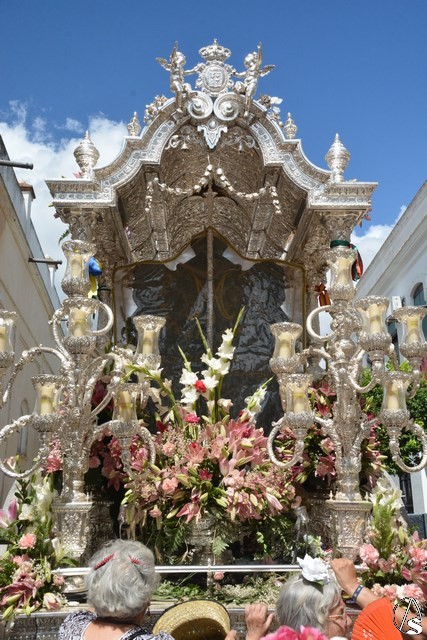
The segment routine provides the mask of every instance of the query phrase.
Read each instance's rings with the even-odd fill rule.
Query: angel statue
[[[178,51],[178,43],[175,43],[170,56],[169,62],[163,58],[158,58],[156,59],[159,64],[168,71],[170,71],[170,88],[172,92],[176,94],[176,102],[178,112],[183,113],[183,98],[191,92],[191,85],[185,82],[185,76],[199,71],[200,65],[196,65],[193,69],[187,70],[184,69],[186,58],[182,53]]]
[[[267,65],[261,68],[262,60],[262,45],[259,43],[256,51],[248,54],[244,60],[246,70],[242,72],[234,72],[234,76],[244,78],[244,82],[237,82],[234,89],[239,93],[245,95],[245,108],[244,117],[249,116],[250,106],[257,88],[258,78],[266,75],[274,69],[275,65]]]

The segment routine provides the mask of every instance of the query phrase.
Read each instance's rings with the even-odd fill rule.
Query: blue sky
[[[243,70],[243,58],[262,40],[265,64],[276,64],[276,70],[259,82],[259,92],[283,98],[282,115],[291,110],[305,154],[315,164],[326,169],[324,158],[337,131],[351,155],[345,178],[380,182],[373,199],[372,221],[357,232],[369,256],[379,246],[404,207],[408,205],[425,180],[427,171],[427,47],[426,43],[427,7],[426,0],[272,0],[265,2],[222,0],[210,3],[131,0],[116,2],[108,0],[0,0],[2,30],[0,128],[11,158],[35,162],[35,171],[19,172],[19,176],[34,184],[38,198],[34,206],[34,219],[46,252],[58,254],[59,227],[52,220],[48,194],[43,189],[43,180],[77,172],[72,152],[87,127],[101,153],[100,166],[117,156],[126,131],[125,126],[136,109],[142,121],[145,105],[161,92],[169,96],[168,75],[156,62],[156,57],[168,57],[176,39],[189,67],[199,61],[198,49],[216,39],[232,50],[231,64]]]

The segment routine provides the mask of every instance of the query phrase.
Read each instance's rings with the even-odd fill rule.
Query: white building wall
[[[48,321],[59,304],[59,299],[55,289],[52,285],[48,265],[27,262],[29,257],[44,258],[43,253],[30,218],[31,192],[28,188],[24,189],[24,198],[12,167],[0,166],[0,308],[16,311],[18,315],[14,340],[15,362],[25,349],[42,344],[46,346],[55,346]],[[36,363],[28,365],[15,381],[10,400],[0,412],[0,423],[1,427],[24,414],[33,411],[35,400],[35,393],[30,378],[39,373],[55,373],[58,367],[55,359],[42,357]],[[0,446],[0,456],[4,459],[16,455],[20,445],[23,464],[30,464],[36,453],[38,445],[37,434],[29,429],[26,439],[25,434],[19,439],[16,435]],[[0,471],[0,506],[2,506],[13,482]],[[2,139],[0,137],[0,157],[8,159]],[[4,382],[9,379],[10,369],[6,374]]]
[[[358,284],[357,289],[357,298],[372,295],[399,296],[404,299],[407,306],[412,304],[412,294],[416,284],[421,282],[424,287],[424,292],[427,300],[427,180],[416,195],[393,229],[376,255]]]

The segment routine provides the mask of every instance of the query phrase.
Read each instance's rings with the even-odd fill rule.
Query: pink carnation
[[[391,601],[393,602],[396,600],[397,594],[397,587],[394,583],[393,585],[386,585],[384,586],[382,591],[383,591],[382,595],[386,597]]]
[[[372,587],[371,590],[373,593],[379,597],[383,597],[384,595],[384,587],[382,587],[379,583],[375,583]]]
[[[360,547],[359,553],[361,560],[369,566],[376,566],[379,559],[379,553],[377,549],[373,545],[369,544],[365,544]]]
[[[263,640],[328,640],[326,636],[318,629],[310,627],[301,626],[300,633],[291,628],[286,626],[281,626],[273,633],[266,635]]]
[[[389,573],[393,568],[393,563],[389,560],[386,561],[383,557],[378,560],[378,565],[379,569],[385,573]]]
[[[162,490],[165,495],[172,495],[176,490],[178,486],[178,480],[175,478],[166,478],[162,483]]]
[[[328,640],[327,638],[319,629],[311,627],[307,627],[301,626],[299,636],[300,640]]]
[[[35,534],[31,533],[27,533],[22,536],[18,543],[19,548],[24,549],[31,549],[35,547],[37,540],[37,538]]]
[[[176,448],[175,444],[168,442],[167,442],[162,446],[162,450],[164,454],[164,455],[168,456],[168,457],[173,455],[175,452]]]
[[[407,584],[403,586],[403,592],[405,597],[409,598],[413,598],[419,601],[423,601],[424,599],[424,595],[422,589],[418,586],[414,584]]]
[[[281,626],[273,633],[266,635],[262,640],[298,640],[299,636],[298,632],[291,628],[286,626]]]
[[[20,566],[24,565],[22,564],[29,561],[30,559],[28,555],[26,554],[22,555],[19,555],[13,556],[12,561],[15,565]]]
[[[417,547],[411,547],[409,551],[411,557],[415,564],[416,563],[425,564],[425,563],[427,559],[427,551],[424,549]]]
[[[185,417],[185,421],[188,423],[195,423],[195,424],[199,423],[199,417],[194,413],[190,413]],[[207,391],[206,390],[206,388],[203,382],[200,381],[198,381],[199,382],[205,387],[203,392]],[[196,390],[197,388],[197,382],[196,383]],[[199,389],[198,389],[199,391],[201,390]]]

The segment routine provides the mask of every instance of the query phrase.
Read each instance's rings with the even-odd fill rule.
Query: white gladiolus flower
[[[217,352],[217,354],[221,359],[232,360],[234,354],[235,348],[231,343],[227,342],[223,342]]]
[[[233,335],[233,331],[229,328],[222,334],[222,340],[223,344],[226,343],[231,344],[232,341],[234,337]]]
[[[198,378],[196,373],[194,373],[184,368],[183,370],[182,368],[182,373],[181,377],[179,381],[181,385],[188,386],[194,386]]]
[[[203,354],[201,357],[202,362],[206,364],[211,369],[216,372],[221,370],[222,365],[224,363],[222,363],[220,358],[211,357],[210,359],[207,354]]]
[[[174,414],[172,410],[169,411],[165,413],[163,413],[159,411],[160,414],[162,419],[162,422],[166,424],[169,422],[173,422],[174,418]],[[167,408],[168,407],[163,407],[163,410],[166,410]]]
[[[246,398],[245,401],[247,410],[251,417],[252,418],[261,410],[263,401],[265,397],[266,393],[266,388],[262,386],[257,389],[252,396]]]
[[[233,402],[229,399],[220,398],[218,401],[218,403],[219,407],[223,409],[226,413],[229,413],[230,409],[233,405]]]
[[[21,508],[21,512],[18,517],[19,520],[27,520],[32,521],[34,518],[34,509],[32,505],[29,505],[24,503]]]
[[[402,491],[395,486],[392,480],[390,480],[385,476],[379,478],[373,492],[371,493],[370,498],[374,505],[378,504],[382,506],[389,506],[394,512],[398,512],[403,506],[402,495]]]
[[[228,374],[230,367],[230,360],[221,360],[222,365],[219,371],[217,372],[222,376],[224,376]]]
[[[163,384],[165,388],[168,392],[171,392],[172,390],[172,383],[170,379],[165,378],[163,382]]]
[[[151,397],[151,398],[155,404],[160,403],[161,401],[160,395],[160,391],[159,389],[154,387],[150,387],[148,393],[149,397]]]
[[[54,491],[51,490],[49,481],[46,477],[40,484],[35,485],[35,488],[37,500],[37,509],[43,517],[47,514],[49,510],[54,497]]]
[[[56,562],[59,563],[63,558],[66,552],[65,548],[58,537],[54,537],[51,541],[53,548]]]
[[[197,400],[199,396],[199,394],[195,388],[193,387],[188,387],[183,390],[182,398],[181,403],[186,406],[190,405],[192,407]]]
[[[202,371],[203,379],[203,381],[207,389],[207,390],[211,390],[215,388],[219,383],[219,379],[214,376],[209,375],[209,371]]]
[[[207,401],[207,407],[210,415],[213,411],[215,406],[215,401],[213,400],[209,401]]]
[[[148,372],[150,376],[154,378],[160,376],[163,370],[163,368],[158,366],[157,367],[156,369],[149,369]]]

